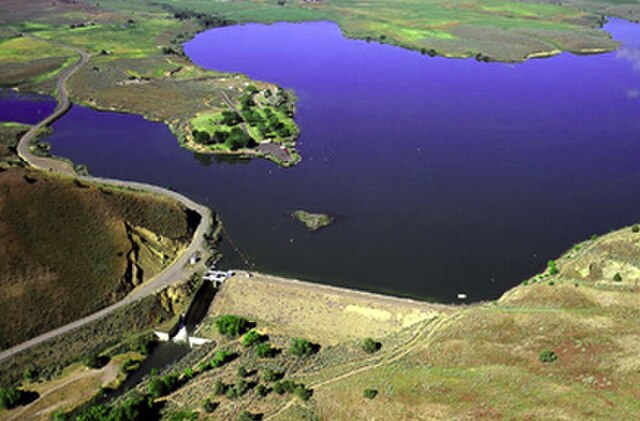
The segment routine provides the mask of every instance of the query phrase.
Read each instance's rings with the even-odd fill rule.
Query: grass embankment
[[[553,55],[563,51],[578,53],[591,53],[616,49],[616,44],[605,33],[597,29],[604,10],[613,15],[633,19],[640,19],[640,5],[633,3],[620,4],[614,0],[589,1],[575,0],[563,5],[534,1],[516,2],[501,0],[454,2],[439,0],[402,0],[398,1],[382,0],[367,1],[355,0],[333,0],[309,2],[303,0],[269,1],[262,0],[217,2],[202,0],[185,0],[178,4],[162,0],[154,4],[170,9],[176,8],[217,15],[235,22],[264,22],[330,20],[338,23],[345,34],[350,37],[385,42],[420,51],[426,54],[453,57],[475,57],[482,60],[509,61],[521,61],[531,57]],[[107,0],[100,4],[116,8],[123,7],[120,1]]]
[[[91,313],[122,298],[133,288],[151,277],[170,263],[189,241],[194,227],[190,226],[187,212],[175,202],[147,195],[121,191],[97,185],[91,185],[46,175],[30,170],[14,168],[0,172],[0,232],[3,238],[0,256],[0,306],[4,313],[0,323],[0,337],[5,348]]]
[[[68,81],[71,100],[98,109],[140,114],[149,119],[166,123],[175,134],[182,145],[200,153],[228,153],[266,157],[284,164],[294,164],[295,160],[283,160],[269,149],[258,148],[256,144],[245,144],[232,148],[206,148],[192,141],[193,119],[203,115],[215,115],[241,107],[240,99],[247,95],[246,87],[251,83],[261,91],[281,92],[270,84],[250,81],[247,77],[204,70],[190,62],[182,53],[182,44],[203,27],[221,25],[227,21],[207,16],[171,16],[155,7],[147,6],[148,11],[117,12],[78,3],[76,13],[58,13],[59,5],[40,4],[45,8],[50,7],[47,14],[30,5],[16,3],[13,7],[26,11],[17,17],[0,10],[0,16],[9,22],[7,36],[0,46],[0,85],[18,86],[24,89],[51,93],[55,87],[52,78],[63,64],[76,59],[72,50],[64,49],[64,45],[82,48],[92,54],[89,63]],[[276,113],[289,132],[285,135],[269,136],[269,132],[256,133],[249,124],[247,131],[257,142],[266,140],[274,144],[286,143],[292,148],[299,131],[289,114],[285,117]],[[53,68],[42,72],[34,63],[46,60],[53,64],[50,54],[64,55],[65,62],[58,60]],[[16,66],[24,67],[25,74],[11,76],[9,70]],[[270,107],[267,100],[253,110],[260,115]],[[293,110],[295,97],[288,96],[287,110]],[[222,124],[218,130],[224,132],[226,128]],[[24,43],[35,44],[29,49]]]

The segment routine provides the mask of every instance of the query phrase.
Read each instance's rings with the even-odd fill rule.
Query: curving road
[[[152,193],[170,198],[179,202],[185,207],[198,213],[201,218],[198,226],[187,249],[178,256],[173,263],[149,281],[139,286],[122,300],[85,317],[36,337],[1,352],[0,357],[1,362],[27,349],[57,336],[64,334],[84,325],[97,320],[122,307],[153,294],[170,285],[179,282],[195,272],[196,268],[187,266],[190,257],[197,252],[202,252],[205,244],[204,236],[210,229],[212,222],[212,217],[210,209],[193,201],[185,196],[170,190],[149,184],[111,179],[86,176],[77,176],[71,163],[48,157],[40,157],[32,154],[29,146],[36,137],[39,131],[53,122],[67,111],[70,105],[66,83],[70,77],[87,63],[90,57],[86,51],[78,48],[64,46],[79,52],[81,59],[60,73],[57,83],[57,98],[58,104],[53,113],[31,128],[19,141],[17,149],[19,156],[31,166],[38,169],[64,175],[74,176],[80,180],[118,187],[125,187]]]

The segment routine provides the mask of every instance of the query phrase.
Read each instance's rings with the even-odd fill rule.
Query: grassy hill
[[[498,301],[464,306],[444,306],[351,291],[255,274],[249,278],[242,273],[227,282],[215,299],[209,318],[204,321],[196,335],[212,338],[217,345],[196,360],[182,362],[171,370],[193,369],[195,374],[182,380],[178,388],[159,400],[165,404],[164,417],[198,414],[205,419],[240,419],[244,411],[273,420],[359,420],[382,419],[406,420],[545,419],[627,419],[640,411],[640,359],[636,353],[640,342],[640,232],[637,228],[626,228],[575,246],[545,271],[507,292]],[[255,345],[244,347],[242,339],[224,337],[217,330],[217,320],[228,313],[252,320],[261,340],[277,351],[271,356],[261,358]],[[318,352],[305,357],[296,357],[289,348],[292,338],[305,338],[316,344]],[[236,356],[219,368],[202,370],[202,365],[222,349]],[[311,391],[310,397],[298,392],[279,391],[289,380]],[[371,352],[364,351],[363,340],[370,336],[380,345]],[[265,379],[264,373],[270,370],[280,373],[277,381]],[[216,394],[220,382],[232,392]],[[235,389],[244,382],[251,387]]]
[[[96,185],[87,185],[21,168],[0,169],[0,287],[0,307],[3,313],[0,323],[0,337],[4,348],[79,318],[120,299],[136,286],[148,279],[171,262],[190,240],[193,227],[185,210],[174,202],[148,195],[111,189]]]

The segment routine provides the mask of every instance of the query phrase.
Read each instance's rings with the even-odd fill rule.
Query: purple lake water
[[[640,220],[640,64],[640,26],[616,20],[604,27],[625,45],[619,52],[590,56],[563,55],[514,65],[428,57],[395,47],[345,39],[333,23],[247,25],[213,29],[199,34],[184,47],[194,62],[206,68],[243,73],[296,90],[299,100],[296,118],[303,132],[299,140],[303,162],[293,169],[281,169],[264,160],[242,162],[200,157],[181,149],[165,125],[146,121],[138,116],[98,112],[76,106],[54,125],[53,152],[87,165],[92,174],[168,185],[218,210],[232,239],[260,270],[326,283],[451,302],[460,291],[473,300],[491,299],[545,267],[546,263],[576,242]],[[313,234],[287,215],[293,209],[326,212],[336,216],[336,224]],[[226,265],[241,266],[237,255],[227,251]]]

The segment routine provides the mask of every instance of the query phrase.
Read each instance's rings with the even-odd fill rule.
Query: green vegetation
[[[363,351],[369,354],[375,353],[376,352],[381,349],[382,345],[380,342],[376,341],[371,338],[365,338],[361,345]]]
[[[640,225],[638,224],[634,224],[632,227],[632,232],[635,233],[639,233],[640,231]]]
[[[505,0],[472,1],[454,4],[444,0],[402,0],[398,1],[376,0],[369,2],[358,0],[341,0],[310,3],[298,0],[265,2],[261,0],[216,2],[201,0],[182,1],[179,5],[168,0],[156,2],[167,10],[175,10],[204,13],[235,22],[259,22],[270,23],[280,21],[300,22],[329,20],[337,22],[348,37],[385,42],[427,53],[459,57],[474,57],[482,60],[519,61],[531,56],[553,55],[561,51],[583,52],[615,49],[615,43],[597,28],[601,15],[615,15],[637,19],[640,15],[638,4],[629,2],[622,5],[613,0],[572,0],[562,5],[530,1],[515,3]],[[139,5],[143,0],[134,1]]]
[[[549,260],[547,264],[547,270],[550,276],[551,275],[555,275],[559,273],[555,260]]]
[[[329,226],[334,221],[333,217],[327,214],[319,213],[313,213],[302,210],[296,210],[291,213],[293,218],[303,223],[309,231],[314,232],[322,228]]]
[[[242,343],[244,347],[251,347],[265,340],[265,336],[260,334],[254,329],[252,329],[244,335],[242,339]]]
[[[255,352],[258,357],[263,358],[271,358],[275,356],[278,351],[274,348],[267,342],[263,342],[255,346]]]
[[[622,277],[620,273],[615,273],[614,277],[613,275],[613,280],[616,282],[620,282],[622,281]]]
[[[13,387],[7,388],[0,388],[0,409],[11,409],[19,405],[24,397],[24,392]]]
[[[372,399],[376,397],[378,395],[378,391],[375,389],[368,388],[364,390],[363,395],[364,397],[368,399]]]
[[[548,349],[544,349],[540,352],[539,357],[539,361],[543,363],[551,363],[555,362],[558,358],[556,354],[553,350]]]
[[[316,352],[313,345],[308,340],[301,338],[293,338],[290,342],[289,353],[298,357],[308,357]]]
[[[237,337],[247,331],[250,326],[249,321],[241,317],[233,315],[226,315],[219,317],[216,321],[216,327],[219,333],[228,337],[231,338]]]

